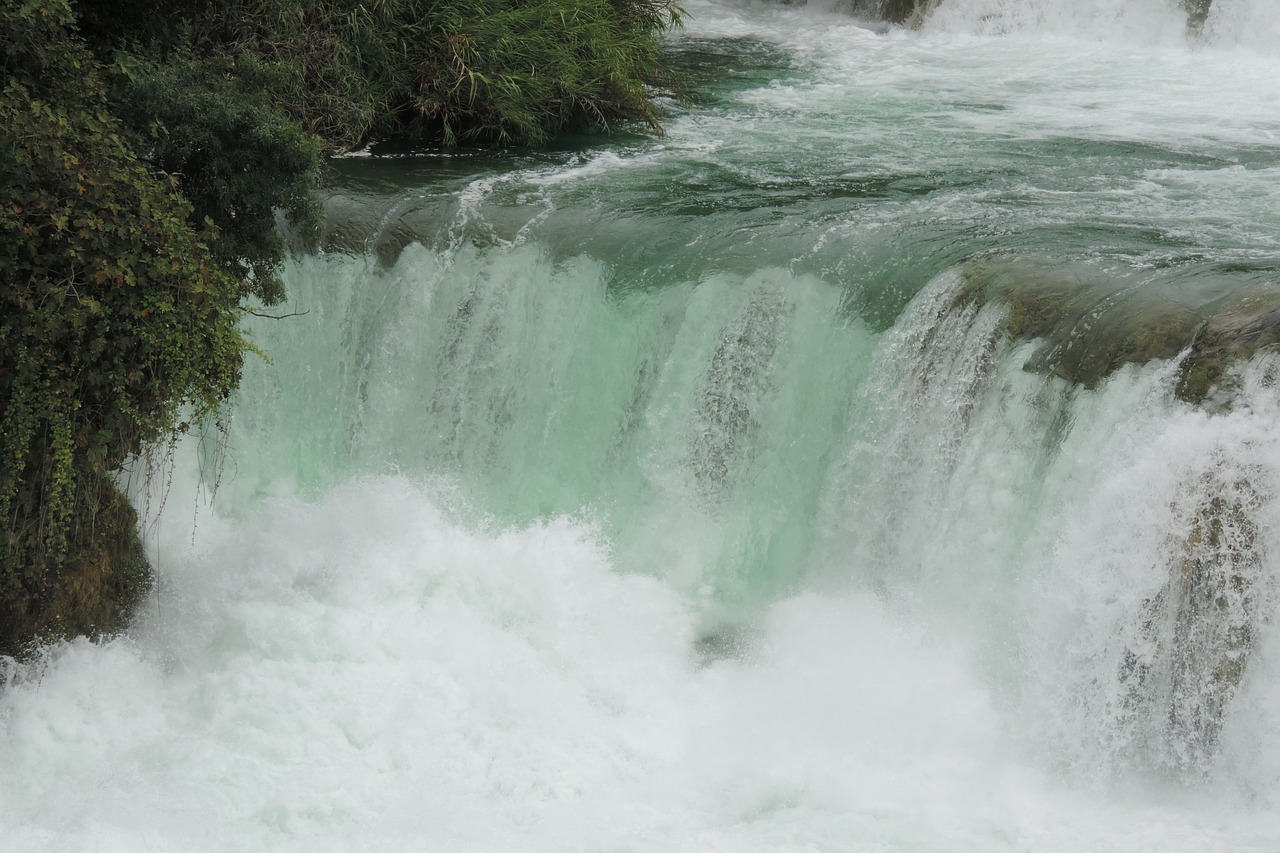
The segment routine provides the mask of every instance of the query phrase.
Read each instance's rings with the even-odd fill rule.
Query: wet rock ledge
[[[1123,366],[1183,355],[1176,395],[1185,402],[1215,408],[1228,407],[1234,382],[1228,368],[1259,354],[1280,350],[1280,284],[1253,282],[1232,288],[1229,283],[1207,282],[1198,287],[1163,287],[1157,282],[1130,284],[1083,270],[1045,268],[1008,259],[979,259],[966,264],[956,306],[1000,302],[1008,307],[1007,334],[1017,340],[1037,340],[1039,345],[1024,367],[1092,388]]]

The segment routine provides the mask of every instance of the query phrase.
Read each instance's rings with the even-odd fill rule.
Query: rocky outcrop
[[[1275,286],[1254,286],[1236,292],[1208,306],[1208,316],[1197,329],[1188,356],[1184,359],[1177,393],[1184,400],[1226,405],[1235,382],[1227,369],[1232,365],[1248,359],[1257,353],[1280,351],[1280,294]]]
[[[1208,772],[1215,760],[1227,711],[1250,662],[1268,591],[1264,560],[1267,517],[1274,503],[1266,474],[1224,452],[1214,452],[1190,468],[1171,505],[1167,539],[1159,546],[1157,564],[1162,582],[1118,629],[1114,718],[1132,752],[1178,776]],[[1280,284],[1254,281],[1242,286],[1232,277],[1110,278],[1093,270],[1044,267],[1002,257],[975,258],[963,270],[953,312],[972,314],[974,306],[1001,305],[1001,334],[1020,342],[1035,342],[1023,366],[1091,389],[1125,365],[1176,359],[1178,375],[1174,393],[1184,401],[1215,413],[1231,408],[1240,374],[1231,367],[1280,348]]]
[[[1183,355],[1176,394],[1185,401],[1215,408],[1228,406],[1233,379],[1228,368],[1259,353],[1280,350],[1280,285],[1259,284],[1227,291],[1227,285],[1193,288],[1146,286],[1106,278],[1091,271],[1043,268],[1005,259],[984,259],[971,262],[964,270],[964,284],[957,298],[958,303],[999,301],[1008,307],[1006,331],[1014,339],[1039,341],[1039,345],[1025,365],[1028,370],[1049,373],[1091,389],[1122,366]]]
[[[1262,559],[1258,515],[1265,503],[1250,477],[1215,464],[1187,485],[1174,510],[1181,532],[1168,543],[1168,581],[1146,604],[1140,631],[1125,651],[1120,673],[1125,715],[1147,721],[1147,751],[1170,769],[1180,772],[1207,770],[1215,754],[1226,710],[1240,683],[1252,653],[1262,581]]]

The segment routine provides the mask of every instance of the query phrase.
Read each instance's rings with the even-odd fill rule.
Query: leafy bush
[[[353,145],[372,135],[412,135],[452,142],[460,138],[537,143],[570,126],[636,119],[657,127],[657,114],[645,86],[666,80],[660,66],[658,33],[679,21],[680,9],[668,0],[240,0],[209,8],[192,24],[192,39],[207,48],[238,57],[251,56],[284,71],[274,96],[280,105],[333,145]]]
[[[140,592],[142,572],[131,510],[119,495],[111,477],[128,455],[169,433],[185,406],[197,416],[214,411],[236,386],[245,345],[236,325],[246,284],[216,262],[208,249],[214,231],[197,232],[190,224],[191,205],[132,152],[124,127],[112,115],[91,55],[70,33],[71,17],[67,3],[43,2],[2,6],[4,81],[0,105],[0,519],[0,653],[40,630],[70,633],[113,628]],[[111,591],[114,601],[99,601],[101,591]]]

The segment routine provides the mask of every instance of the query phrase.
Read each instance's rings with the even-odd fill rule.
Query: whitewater
[[[1233,366],[1203,402],[1179,393],[1183,349],[1086,373],[1111,338],[1280,286],[1280,11],[1272,0],[1217,0],[1197,31],[1174,0],[945,0],[916,31],[860,20],[838,4],[690,0],[686,27],[668,37],[668,59],[688,80],[688,99],[667,98],[666,134],[574,137],[547,151],[378,150],[335,161],[324,194],[330,222],[320,251],[301,249],[284,270],[290,300],[247,326],[258,348],[224,426],[138,462],[127,475],[158,582],[122,637],[50,645],[29,663],[0,659],[0,848],[9,851],[1246,851],[1280,850],[1280,356],[1263,353]],[[978,279],[1011,292],[1086,294],[1087,308],[1047,337],[1007,334],[1017,307],[971,297]]]

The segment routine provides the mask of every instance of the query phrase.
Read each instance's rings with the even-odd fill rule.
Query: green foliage
[[[83,600],[72,592],[90,583],[83,569],[115,565],[105,554],[128,551],[118,537],[137,538],[131,524],[106,524],[126,516],[110,478],[128,455],[168,434],[185,406],[198,416],[214,411],[236,385],[245,344],[236,327],[247,285],[216,262],[207,247],[215,232],[197,233],[190,225],[191,205],[134,155],[120,122],[113,116],[90,54],[70,32],[66,3],[8,3],[2,6],[4,82],[0,95],[0,520],[0,640],[26,625],[89,630],[80,614],[50,612],[51,603]],[[114,529],[117,541],[103,543],[101,533]],[[98,613],[103,609],[89,596],[82,601]],[[109,587],[115,582],[99,577],[91,583]],[[116,584],[134,595],[138,584]]]
[[[350,147],[370,137],[408,135],[451,143],[460,138],[535,144],[568,127],[634,119],[657,128],[657,113],[646,86],[667,81],[659,63],[659,32],[679,22],[680,10],[671,0],[254,0],[233,0],[218,4],[187,3],[183,42],[194,55],[235,57],[238,71],[259,74],[252,86],[270,92],[275,105],[335,147]]]
[[[508,0],[471,0],[466,4],[432,4],[430,18],[436,37],[428,42],[431,49],[412,53],[410,63],[415,73],[413,97],[409,104],[411,120],[438,124],[447,140],[462,133],[491,138],[539,141],[565,128],[592,122],[607,128],[611,122],[627,118],[640,119],[657,128],[657,117],[645,84],[660,81],[656,32],[679,14],[670,4],[616,3],[611,0],[535,0],[519,3]]]
[[[305,237],[318,232],[322,214],[314,189],[321,142],[261,95],[275,83],[277,75],[249,58],[214,57],[201,59],[184,52],[163,63],[135,61],[118,82],[117,112],[128,125],[143,129],[142,149],[147,151],[150,165],[178,178],[178,190],[192,204],[192,223],[213,222],[217,237],[211,244],[212,255],[230,274],[250,282],[250,291],[267,304],[279,302],[285,294],[275,271],[284,253],[275,218],[279,209]]]
[[[679,22],[680,10],[671,0],[252,0],[162,2],[158,0],[86,0],[75,6],[81,30],[103,67],[116,113],[140,138],[136,146],[152,167],[178,177],[180,191],[193,203],[193,225],[210,219],[219,229],[212,253],[231,273],[252,279],[254,293],[269,304],[282,296],[274,270],[283,253],[273,218],[282,211],[304,239],[318,230],[319,210],[312,191],[321,149],[344,150],[376,137],[407,137],[453,144],[460,140],[538,143],[565,129],[635,120],[659,127],[649,85],[669,82],[659,63],[659,32]]]

